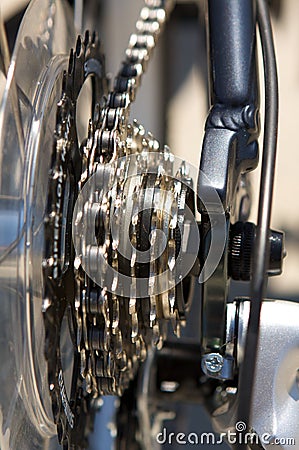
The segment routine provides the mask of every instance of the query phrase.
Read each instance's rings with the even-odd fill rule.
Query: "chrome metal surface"
[[[297,448],[299,440],[299,385],[298,380],[299,358],[299,337],[298,333],[299,303],[281,300],[266,300],[262,303],[261,314],[259,342],[254,383],[252,407],[252,418],[250,423],[245,423],[245,430],[249,432],[254,431],[258,435],[264,449],[272,449],[273,447],[285,450],[293,450]],[[237,330],[237,344],[238,364],[242,365],[244,358],[244,352],[250,305],[249,301],[243,301],[236,310],[235,320],[231,314],[231,329],[234,322]],[[218,411],[212,420],[217,431],[226,433],[236,424],[237,418],[236,410],[239,398],[237,393],[234,400],[222,413]]]

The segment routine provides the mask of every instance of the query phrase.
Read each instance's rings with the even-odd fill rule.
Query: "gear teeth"
[[[72,49],[71,49],[69,58],[68,69],[68,74],[70,75],[72,74],[74,70],[75,60],[74,50]]]
[[[81,35],[80,34],[77,38],[75,50],[75,57],[78,58],[82,55],[83,51],[83,47],[85,47],[85,42],[83,40]],[[87,42],[88,44],[89,37],[89,33],[86,32],[85,37],[87,37]]]
[[[93,47],[94,46],[98,43],[100,47],[100,42],[98,37],[98,33],[95,31],[93,31],[91,39],[91,43]]]
[[[85,32],[83,44],[84,44],[84,47],[87,47],[90,42],[90,45],[94,44],[93,37],[94,37],[94,33],[93,32],[91,40],[90,38],[90,34],[89,30],[86,30]],[[82,37],[81,40],[82,42]]]
[[[48,368],[48,377],[53,413],[57,426],[59,438],[65,448],[80,449],[86,448],[87,442],[86,438],[92,426],[93,410],[91,397],[92,391],[90,383],[90,351],[88,346],[83,348],[81,343],[88,342],[88,307],[86,293],[85,279],[79,263],[73,259],[71,242],[65,242],[65,257],[70,263],[68,270],[63,272],[61,264],[63,258],[61,254],[61,227],[63,210],[72,210],[73,204],[63,204],[67,201],[75,201],[76,195],[80,181],[84,161],[80,161],[81,157],[76,139],[75,116],[75,105],[81,88],[86,77],[92,73],[92,68],[86,69],[84,64],[88,54],[98,60],[98,64],[102,66],[102,74],[104,74],[103,58],[95,42],[92,50],[89,37],[84,46],[80,37],[77,41],[76,52],[71,49],[67,70],[63,73],[62,84],[62,94],[57,106],[56,123],[51,163],[48,180],[48,202],[44,224],[46,240],[44,252],[44,261],[53,261],[53,264],[43,264],[44,291],[43,296],[44,306],[47,298],[52,300],[48,307],[43,309],[46,336],[45,345],[45,352]],[[71,383],[72,387],[70,394],[66,392],[60,353],[60,331],[62,324],[62,318],[66,316],[67,311],[72,311],[73,317],[71,321],[75,326],[74,330],[70,328],[71,337],[74,344],[74,365]],[[99,99],[105,90],[107,83],[103,75],[99,79],[97,74],[93,74],[98,81],[93,94]],[[68,200],[65,196],[67,180],[70,180],[70,188],[75,197]],[[93,131],[90,123],[90,137]],[[69,231],[64,237],[72,235]],[[69,271],[73,271],[72,277]]]

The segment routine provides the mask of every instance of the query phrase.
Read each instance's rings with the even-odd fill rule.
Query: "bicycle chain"
[[[184,317],[184,305],[176,296],[176,284],[174,266],[183,229],[185,205],[190,181],[183,166],[174,175],[171,155],[167,146],[161,151],[157,141],[135,122],[128,125],[129,110],[152,52],[172,4],[161,0],[147,0],[136,26],[136,33],[132,34],[126,53],[126,59],[114,83],[114,90],[109,94],[105,104],[101,101],[106,85],[103,58],[98,52],[96,42],[87,35],[84,41],[79,39],[75,53],[71,53],[69,70],[64,76],[63,95],[58,105],[56,134],[49,185],[48,215],[45,223],[46,247],[43,267],[45,283],[43,306],[46,334],[46,356],[48,363],[48,375],[54,414],[60,439],[66,448],[84,449],[90,425],[88,418],[99,395],[115,394],[121,395],[137,371],[140,362],[145,359],[148,345],[162,346],[165,321],[171,319],[175,331],[179,334],[180,318]],[[71,217],[77,196],[91,177],[95,180],[94,196],[82,208],[81,221],[92,220],[96,208],[98,246],[89,246],[88,263],[91,272],[100,270],[98,256],[99,250],[116,273],[127,273],[132,279],[129,299],[114,293],[118,280],[117,275],[110,285],[98,286],[82,269],[80,257],[75,257],[71,239]],[[90,74],[96,81],[95,97],[98,102],[94,116],[89,123],[88,137],[78,149],[76,132],[76,102],[83,83]],[[60,352],[60,339],[62,319],[69,314],[70,332],[74,347],[74,364],[70,400],[66,392]],[[158,230],[163,230],[167,238],[167,247],[157,262],[152,254],[150,264],[138,264],[134,250],[148,251],[149,235],[154,241]],[[130,266],[118,253],[122,237],[120,219],[130,224],[130,237],[133,247]],[[169,268],[171,289],[156,296],[153,288],[155,275]],[[148,277],[149,298],[139,299],[136,295],[138,276]],[[140,168],[137,178],[128,181],[129,155],[134,155]],[[131,211],[122,214],[128,193],[132,194]],[[116,224],[116,235],[110,235],[111,216],[120,218]],[[158,155],[159,165],[153,167],[150,157],[151,151]],[[108,195],[101,190],[104,181]],[[151,214],[138,213],[140,209]]]

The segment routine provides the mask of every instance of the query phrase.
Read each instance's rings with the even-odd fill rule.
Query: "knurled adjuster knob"
[[[252,274],[252,265],[256,233],[256,225],[250,222],[237,222],[230,227],[229,246],[228,271],[231,278],[238,281],[250,281]],[[269,241],[270,239],[270,251],[268,269],[269,276],[280,275],[282,271],[282,263],[283,259],[286,255],[284,244],[284,233],[279,231],[270,230]]]

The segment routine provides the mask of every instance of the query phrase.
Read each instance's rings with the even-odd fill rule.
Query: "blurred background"
[[[176,9],[154,55],[131,113],[131,118],[136,118],[163,143],[167,143],[175,154],[198,167],[203,136],[205,119],[208,111],[206,45],[204,7],[205,0],[195,2],[182,1]],[[271,2],[280,87],[280,112],[278,153],[272,219],[272,228],[285,231],[287,255],[284,264],[283,275],[270,280],[268,297],[273,298],[299,300],[299,175],[297,171],[299,167],[298,119],[299,97],[299,59],[298,55],[299,33],[299,0],[276,0]],[[97,29],[106,55],[106,66],[112,78],[116,73],[124,56],[124,51],[143,2],[142,0],[96,0],[95,2],[80,0],[75,2],[75,20],[79,32],[81,28]],[[103,410],[96,420],[96,428],[91,444],[91,450],[108,449],[111,441],[111,426],[115,398],[105,400]],[[0,11],[6,26],[10,47],[12,51],[15,37],[27,4],[26,0],[0,0]],[[211,428],[203,409],[191,405],[180,405],[177,410],[184,433],[200,429],[208,432]],[[259,172],[252,174],[255,201],[251,220],[255,219],[258,194]],[[260,59],[261,85],[261,92],[263,92],[262,62]],[[85,13],[82,19],[81,12],[83,5]],[[191,422],[185,419],[192,416]],[[52,444],[56,449],[57,443]],[[260,145],[262,149],[262,135]],[[172,446],[162,448],[176,448]],[[263,105],[263,93],[261,97]]]

